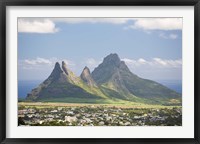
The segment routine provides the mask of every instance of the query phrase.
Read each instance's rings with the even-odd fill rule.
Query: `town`
[[[21,126],[182,126],[182,107],[162,108],[121,108],[113,106],[113,107],[96,106],[90,105],[91,106],[71,107],[45,107],[23,106],[18,106],[18,125]]]

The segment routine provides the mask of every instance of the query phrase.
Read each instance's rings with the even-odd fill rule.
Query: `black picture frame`
[[[93,143],[100,144],[110,144],[114,143],[119,144],[164,144],[200,144],[200,102],[199,87],[198,87],[200,80],[199,74],[200,70],[199,62],[200,60],[200,27],[200,4],[199,0],[1,0],[0,3],[0,45],[1,43],[0,50],[0,142],[3,144],[26,144],[30,143],[47,144],[53,144],[53,143],[57,144],[61,143],[76,144],[82,143],[83,144],[88,144]],[[22,138],[18,139],[14,138],[6,138],[6,7],[8,6],[194,6],[195,12],[194,16],[195,22],[194,29],[195,27],[195,40],[194,38],[195,46],[195,84],[194,82],[195,88],[195,96],[194,94],[195,102],[194,109],[195,115],[195,119],[194,123],[195,125],[194,138],[127,138],[125,139],[121,138],[117,139],[111,138],[106,139],[104,138],[61,138],[63,139],[53,138],[49,139],[45,138],[35,138],[37,139],[29,138]]]

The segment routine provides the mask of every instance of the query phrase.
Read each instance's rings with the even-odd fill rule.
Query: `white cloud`
[[[75,66],[76,65],[73,61],[65,59],[63,61],[65,62],[67,66],[72,67],[70,66]]]
[[[66,61],[65,62],[69,68],[75,67],[76,65],[73,61],[65,59],[62,60],[57,58],[49,58],[49,59],[37,57],[38,58],[32,59],[19,60],[18,66],[20,67],[18,68],[27,69],[25,70],[34,69],[45,69],[43,68],[52,69],[57,61],[58,62],[61,64],[62,61]]]
[[[33,20],[27,19],[18,19],[18,32],[29,33],[54,33],[59,31],[59,30],[51,20],[47,19],[42,19],[38,20],[34,19]]]
[[[171,59],[153,58],[149,60],[143,58],[135,59],[123,58],[122,60],[124,61],[132,72],[143,78],[154,79],[181,79],[182,75],[182,60],[180,59],[173,60]],[[96,67],[103,61],[101,60],[97,60],[93,58],[89,58],[81,62],[77,63],[68,59],[48,58],[44,58],[38,57],[34,59],[29,59],[19,60],[18,63],[19,70],[24,73],[25,71],[29,76],[29,78],[33,76],[34,75],[36,79],[44,79],[49,76],[49,75],[52,71],[54,67],[56,62],[58,62],[61,64],[62,61],[65,61],[67,65],[72,71],[76,73],[76,75],[80,75],[80,74],[85,66],[89,67],[91,72]],[[20,76],[23,77],[23,75]]]
[[[182,28],[182,18],[77,18],[73,17],[75,18],[19,18],[18,21],[18,32],[31,33],[54,33],[59,31],[55,24],[57,22],[62,22],[70,24],[87,23],[98,23],[119,24],[126,24],[129,25],[124,27],[125,30],[130,28],[137,29],[142,29],[146,31],[148,32],[146,33],[152,33],[149,31],[154,30],[181,30]],[[174,38],[173,34],[170,38]]]
[[[150,33],[150,30],[181,30],[182,28],[182,18],[51,18],[52,21],[57,22],[63,22],[72,24],[83,23],[100,23],[119,24],[128,24],[128,22],[132,23],[134,24],[127,26],[129,27],[124,27],[125,30],[130,28],[139,29],[143,29]]]
[[[160,33],[159,36],[161,38],[167,39],[171,39],[174,40],[178,38],[178,36],[179,35],[175,34],[172,33],[168,35],[164,33]]]
[[[19,18],[18,21],[18,32],[27,33],[55,33],[59,31],[59,28],[56,27],[55,22],[62,22],[71,24],[86,23],[101,23],[118,24],[124,24],[129,20],[131,19],[127,18]]]
[[[175,34],[174,34],[170,34],[169,37],[171,39],[175,39],[179,36]]]
[[[92,70],[99,65],[102,61],[103,60],[99,61],[98,61],[93,58],[88,58],[88,60],[87,58],[85,62],[82,63],[84,64],[90,68]]]
[[[158,64],[163,66],[167,66],[167,62],[166,61],[159,58],[153,58],[154,62],[153,60],[154,64]]]
[[[164,60],[160,58],[153,58],[154,65],[155,64],[157,64],[161,65],[165,67],[171,67],[175,68],[183,66],[182,65],[182,60],[181,59],[175,60],[165,60],[164,58]]]
[[[75,63],[74,61],[67,59],[63,59],[52,57],[54,58],[46,58],[36,57],[38,58],[30,59],[19,60],[18,63],[19,70],[32,72],[37,71],[39,72],[44,71],[48,72],[48,74],[52,71],[54,67],[56,62],[59,62],[61,66],[62,61],[64,61],[69,69],[75,73],[76,75],[80,75],[80,74],[85,66],[88,66],[90,69],[90,71],[94,71],[92,70],[99,65],[102,61],[103,60],[95,60],[94,58],[90,58],[83,60],[81,61],[83,62]]]
[[[147,61],[141,58],[137,61],[140,62],[138,63],[145,64]]]
[[[92,66],[96,64],[97,62],[95,59],[91,58],[90,58],[86,60],[86,64],[91,65],[92,65]]]
[[[118,24],[124,24],[128,22],[130,20],[134,20],[134,18],[51,18],[52,21],[59,22],[63,22],[72,24],[83,23],[103,23]]]
[[[182,67],[182,61],[181,59],[175,60],[170,60],[158,58],[154,58],[148,61],[142,58],[141,58],[137,60],[125,58],[123,59],[122,59],[128,66],[133,67],[137,66],[138,67],[142,66],[143,67],[144,65],[152,67],[167,68],[178,68]]]
[[[160,33],[159,36],[161,38],[168,39],[168,36],[164,33]]]
[[[29,65],[33,65],[44,64],[52,64],[52,62],[48,59],[37,57],[39,58],[33,59],[28,59],[24,60],[25,63]]]
[[[182,18],[139,18],[135,19],[135,21],[133,25],[129,26],[131,28],[135,29],[152,30],[182,30]]]
[[[146,60],[142,58],[136,60],[132,59],[125,58],[123,59],[122,59],[127,65],[132,72],[137,75],[143,78],[155,80],[181,80],[182,78],[182,60],[180,59],[174,60],[157,58],[153,58],[149,60]]]

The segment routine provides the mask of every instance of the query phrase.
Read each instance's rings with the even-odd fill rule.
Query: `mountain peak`
[[[112,78],[112,77],[116,72],[117,74],[120,70],[124,71],[123,70],[124,67],[126,71],[128,68],[123,61],[121,61],[119,57],[116,53],[112,53],[110,54],[104,58],[103,62],[96,68],[94,70],[92,73],[92,76],[96,83],[97,81],[97,84],[101,84],[107,82],[108,80],[108,79]]]
[[[88,77],[90,75],[90,71],[88,67],[86,65],[81,74],[81,77]]]
[[[63,72],[61,68],[59,63],[57,61],[52,72],[53,73],[62,73]]]
[[[121,61],[117,54],[111,54],[104,58],[104,62],[98,65],[91,74],[88,67],[86,65],[81,74],[78,78],[68,67],[67,69],[67,65],[63,60],[61,65],[56,61],[55,66],[50,76],[42,83],[36,88],[31,91],[27,96],[27,100],[39,101],[43,99],[47,100],[50,98],[57,98],[55,99],[62,98],[59,100],[66,100],[66,98],[74,99],[75,102],[81,102],[79,100],[77,101],[73,98],[85,98],[83,99],[90,98],[95,98],[94,102],[97,103],[96,98],[111,98],[111,99],[115,98],[125,100],[135,101],[141,100],[145,102],[148,100],[152,101],[154,103],[163,102],[161,103],[171,104],[171,99],[178,99],[178,104],[181,95],[170,89],[156,82],[138,77],[129,70],[124,61]]]
[[[63,61],[62,60],[62,65],[66,65],[67,64]]]
[[[86,66],[85,67],[82,72],[80,76],[81,79],[90,86],[96,86],[96,84],[92,77],[91,76],[89,68]]]
[[[120,60],[119,56],[115,53],[112,53],[110,54],[104,58],[103,62],[106,63],[112,64],[119,65],[121,60]]]
[[[86,65],[83,70],[83,72],[91,74],[90,73],[90,71],[88,67]]]
[[[59,78],[61,73],[63,72],[61,68],[59,63],[57,61],[52,72],[50,76],[48,76],[54,79],[58,79]]]
[[[69,75],[66,63],[63,61],[62,62],[62,68],[66,75]]]
[[[61,69],[60,66],[61,65],[57,62],[56,61],[54,68],[55,69]]]
[[[118,57],[119,58],[118,54],[116,53],[111,53],[105,57]]]

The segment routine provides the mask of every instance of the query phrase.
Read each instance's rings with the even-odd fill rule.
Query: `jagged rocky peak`
[[[103,62],[96,67],[92,73],[92,75],[91,73],[93,79],[94,79],[97,84],[102,84],[106,82],[116,73],[122,68],[126,67],[124,62],[121,61],[119,57],[116,53],[112,53],[110,54],[104,58]]]
[[[84,68],[79,78],[69,69],[64,61],[60,64],[56,62],[55,66],[50,76],[43,82],[37,87],[30,92],[27,96],[27,100],[36,101],[48,100],[50,98],[56,98],[56,102],[58,98],[62,98],[59,101],[63,100],[64,101],[69,97],[74,99],[75,103],[76,102],[80,102],[79,99],[80,98],[95,98],[95,104],[96,102],[96,96],[100,96],[103,98],[108,98],[113,101],[113,98],[117,98],[125,100],[133,100],[135,101],[137,97],[143,99],[145,103],[148,99],[156,104],[160,102],[168,104],[171,103],[171,99],[177,99],[178,103],[179,103],[181,95],[170,89],[156,82],[138,77],[129,70],[124,61],[121,61],[117,54],[110,54],[104,58],[104,61],[95,68],[91,74],[88,66]],[[78,101],[73,98],[75,97],[79,98]]]
[[[54,70],[62,71],[60,67],[60,65],[57,61],[55,64]]]
[[[86,66],[85,67],[82,72],[80,76],[81,79],[86,83],[91,86],[96,86],[96,84],[92,77],[91,76],[89,68]]]
[[[103,59],[103,64],[106,65],[111,65],[119,67],[121,61],[119,57],[116,53],[112,53],[110,54]]]
[[[63,72],[61,68],[59,63],[57,61],[52,72],[50,76],[51,77],[59,77],[61,75],[59,74]]]
[[[63,61],[62,62],[62,68],[66,75],[69,75],[66,63]]]
[[[115,53],[111,53],[111,54],[105,57],[103,63],[106,65],[112,65],[117,67],[121,69],[128,70],[129,72],[129,69],[123,60],[122,62],[121,60],[117,54]]]
[[[86,65],[82,72],[82,74],[86,76],[86,75],[90,75],[90,71],[88,67]]]
[[[109,64],[113,64],[117,66],[120,65],[120,61],[121,61],[119,57],[116,53],[112,53],[110,54],[104,58],[103,63]]]

